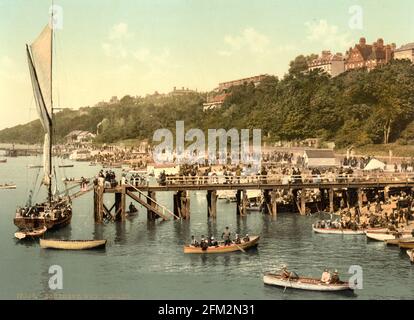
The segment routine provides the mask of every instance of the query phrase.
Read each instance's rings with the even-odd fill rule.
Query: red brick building
[[[355,45],[354,48],[350,48],[346,53],[345,66],[345,71],[354,69],[365,68],[371,70],[380,65],[388,63],[393,57],[394,50],[396,49],[396,45],[394,43],[392,44],[384,45],[383,39],[379,39],[371,45],[366,44],[366,38],[361,38],[358,44]]]

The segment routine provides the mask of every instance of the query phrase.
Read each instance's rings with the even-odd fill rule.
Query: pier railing
[[[339,174],[327,173],[329,174],[314,175],[310,174],[292,175],[273,174],[263,175],[240,176],[224,175],[198,176],[182,176],[180,175],[166,176],[165,181],[160,181],[160,185],[198,185],[231,184],[284,184],[288,185],[293,184],[297,184],[350,183],[379,183],[402,182],[414,182],[414,173],[371,173]]]

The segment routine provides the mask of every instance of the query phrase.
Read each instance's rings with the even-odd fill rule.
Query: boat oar
[[[283,294],[284,293],[285,293],[287,287],[287,283],[284,288]],[[290,274],[288,278],[288,283],[290,283]]]
[[[234,245],[238,248],[238,249],[244,253],[246,253],[246,251],[241,247],[237,244]]]

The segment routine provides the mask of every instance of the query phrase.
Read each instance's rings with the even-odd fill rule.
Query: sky
[[[65,108],[76,108],[94,105],[100,101],[108,101],[111,96],[138,95],[143,96],[154,92],[167,93],[175,86],[206,91],[212,90],[221,82],[262,74],[282,76],[287,72],[290,61],[300,54],[320,53],[323,49],[343,53],[363,36],[369,44],[382,37],[385,43],[396,43],[397,47],[414,41],[414,1],[410,0],[258,0],[254,1],[236,0],[55,0],[54,4],[58,7],[58,28],[55,35],[54,62],[54,96],[55,106]],[[25,44],[33,41],[48,22],[51,0],[0,0],[0,129],[24,123],[36,118],[36,113],[25,52]]]

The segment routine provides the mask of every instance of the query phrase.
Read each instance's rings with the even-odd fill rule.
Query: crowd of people
[[[357,206],[350,208],[346,207],[343,199],[341,199],[339,215],[339,219],[335,220],[320,220],[314,225],[318,228],[348,229],[353,230],[380,227],[387,228],[390,230],[396,230],[401,227],[408,225],[410,221],[414,219],[414,202],[411,196],[404,192],[401,192],[400,195],[396,195],[385,201],[381,201],[378,196],[373,202],[368,201],[361,209]]]

